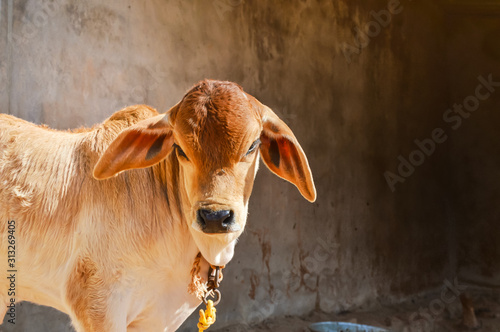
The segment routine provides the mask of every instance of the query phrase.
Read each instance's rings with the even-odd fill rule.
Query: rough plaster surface
[[[498,69],[498,47],[493,40],[499,18],[451,14],[431,1],[400,1],[399,12],[348,59],[344,55],[344,43],[355,46],[356,29],[374,20],[372,12],[387,9],[388,1],[252,1],[248,0],[184,1],[152,1],[0,0],[0,110],[22,118],[61,129],[93,125],[127,104],[146,103],[163,112],[176,103],[191,85],[202,78],[232,79],[276,111],[292,128],[309,158],[318,191],[318,202],[311,204],[302,199],[296,189],[261,167],[251,201],[248,227],[237,247],[235,258],[227,267],[222,287],[223,301],[218,307],[218,327],[238,323],[253,323],[277,315],[302,315],[316,309],[328,312],[359,309],[378,303],[387,303],[443,285],[443,280],[454,278],[458,272],[470,279],[500,284],[500,248],[491,229],[498,229],[497,187],[498,146],[496,134],[498,99],[485,102],[484,109],[459,132],[447,133],[450,137],[392,193],[383,176],[385,171],[397,172],[399,154],[406,158],[416,147],[414,140],[429,138],[433,129],[442,126],[444,111],[473,90],[476,75]],[[24,325],[0,327],[1,331],[70,331],[69,323],[61,313],[24,303],[17,317]],[[197,314],[180,330],[192,331]]]
[[[500,31],[499,10],[495,11],[491,9],[483,11],[471,17],[457,14],[449,16],[449,34],[448,53],[451,60],[448,65],[450,76],[450,106],[454,103],[461,104],[470,96],[474,96],[478,82],[477,76],[487,77],[490,73],[497,85],[487,98],[479,103],[477,110],[462,120],[461,126],[450,133],[452,145],[449,150],[452,189],[450,199],[454,208],[452,216],[457,226],[456,231],[458,236],[456,244],[457,258],[457,268],[462,279],[485,286],[497,288],[500,286],[500,242],[497,237],[500,232],[500,207],[497,201],[500,194],[500,142],[498,138],[498,123],[500,123],[500,45],[499,41]]]

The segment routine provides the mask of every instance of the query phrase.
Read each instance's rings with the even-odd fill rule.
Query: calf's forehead
[[[254,140],[259,137],[262,126],[260,116],[247,95],[235,84],[205,84],[201,87],[197,86],[187,93],[179,105],[175,115],[174,127],[179,140],[187,147],[212,158],[236,157]]]

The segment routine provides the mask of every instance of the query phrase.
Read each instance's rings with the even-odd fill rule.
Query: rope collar
[[[188,288],[188,292],[198,297],[206,306],[206,310],[200,309],[200,319],[197,326],[200,332],[204,331],[210,327],[216,321],[216,311],[215,306],[221,301],[221,294],[218,288],[223,278],[222,269],[226,266],[216,266],[210,265],[207,277],[207,282],[205,283],[203,279],[199,274],[200,270],[200,261],[202,256],[200,251],[196,257],[191,272],[192,280]],[[215,301],[208,298],[213,297]]]

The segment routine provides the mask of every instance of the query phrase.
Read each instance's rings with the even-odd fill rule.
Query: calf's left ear
[[[263,130],[260,137],[261,141],[260,151],[263,160],[266,165],[273,173],[295,185],[299,190],[303,197],[313,203],[316,199],[316,191],[311,172],[306,156],[290,128],[268,107],[259,103],[263,126]]]
[[[163,114],[139,122],[124,130],[116,137],[97,162],[92,175],[99,180],[105,179],[116,175],[125,170],[149,167],[159,162],[168,155],[172,149],[174,140],[172,128],[168,121],[168,115]]]

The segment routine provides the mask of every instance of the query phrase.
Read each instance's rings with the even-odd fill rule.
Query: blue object
[[[318,323],[314,323],[309,325],[309,329],[313,332],[390,332],[389,330],[377,327],[352,323],[340,322],[322,322]]]

